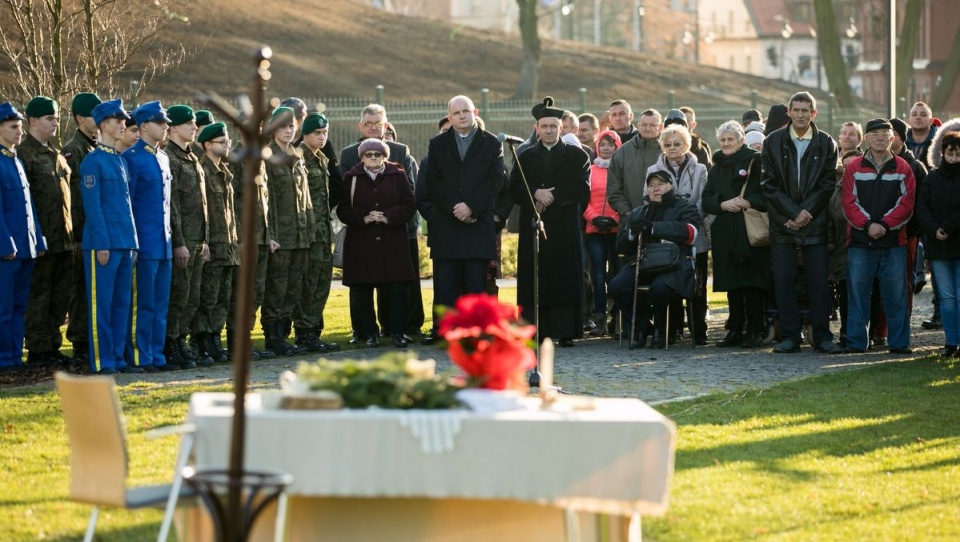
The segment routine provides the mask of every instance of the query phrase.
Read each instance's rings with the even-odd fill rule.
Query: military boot
[[[303,328],[299,327],[295,329],[296,338],[295,344],[303,349],[307,352],[324,352],[326,351],[318,341],[318,335],[315,328]]]
[[[283,321],[272,321],[263,325],[266,337],[265,346],[278,356],[283,357],[302,354],[304,350],[298,346],[291,345],[284,340],[283,335]]]
[[[226,350],[223,346],[221,335],[222,330],[218,330],[218,331],[212,334],[213,341],[217,350],[221,355],[221,357],[225,357],[229,360],[230,356],[230,352],[228,348]]]
[[[185,359],[182,354],[176,341],[166,337],[164,349],[164,355],[167,362],[166,366],[177,367],[181,369],[193,369],[197,367],[196,363],[190,360]]]
[[[229,358],[218,349],[212,334],[208,333],[201,333],[195,335],[195,340],[197,343],[199,350],[200,356],[209,358],[215,363],[225,363],[229,361]]]
[[[323,341],[321,337],[322,333],[322,329],[317,326],[316,331],[317,342],[322,348],[321,352],[335,352],[341,350],[341,346],[340,344]]]
[[[194,352],[187,344],[185,337],[182,336],[177,339],[177,345],[184,359],[194,362],[197,366],[204,367],[213,365],[214,361],[209,357],[205,356],[201,356]]]

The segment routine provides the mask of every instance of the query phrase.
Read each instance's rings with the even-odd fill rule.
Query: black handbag
[[[617,222],[613,218],[606,216],[597,216],[591,221],[594,226],[601,232],[605,233],[610,232],[613,228],[617,226]]]
[[[681,251],[679,246],[674,243],[653,243],[643,247],[640,254],[638,273],[642,276],[650,278],[666,272],[674,271],[679,269],[681,264]]]

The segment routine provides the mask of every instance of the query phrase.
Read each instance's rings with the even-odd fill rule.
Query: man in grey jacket
[[[608,169],[607,186],[607,201],[622,218],[628,216],[631,210],[644,204],[643,199],[646,192],[646,174],[648,169],[657,162],[661,149],[658,138],[663,127],[661,114],[655,110],[649,109],[641,113],[638,123],[639,135],[622,145],[614,154]]]

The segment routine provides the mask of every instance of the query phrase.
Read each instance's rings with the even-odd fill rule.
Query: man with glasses
[[[170,211],[172,179],[169,156],[159,146],[166,138],[169,119],[159,100],[142,105],[133,112],[133,118],[140,130],[140,139],[122,154],[128,170],[131,202],[139,245],[134,278],[135,303],[129,339],[126,346],[128,363],[141,367],[147,372],[166,371],[195,367],[193,363],[182,359],[178,350],[172,351],[172,357],[168,359],[164,353],[172,269],[172,236]]]
[[[762,189],[768,201],[771,242],[771,257],[774,269],[774,286],[782,339],[772,350],[776,353],[793,353],[801,351],[801,322],[797,287],[798,255],[802,258],[803,273],[806,279],[808,304],[816,352],[836,353],[841,350],[832,341],[829,320],[832,305],[828,275],[828,202],[835,188],[839,156],[836,142],[827,134],[818,130],[813,121],[817,114],[815,97],[806,92],[798,92],[791,97],[788,108],[791,123],[773,132],[765,140],[762,152],[763,170],[761,180]]]
[[[886,316],[890,353],[910,354],[909,315],[907,307],[906,259],[907,253],[907,225],[914,208],[916,183],[912,168],[906,161],[892,153],[893,127],[887,119],[873,119],[867,123],[865,130],[868,152],[862,157],[851,161],[845,169],[842,181],[842,207],[848,223],[848,309],[846,352],[863,353],[868,346],[867,327],[870,315],[871,296],[874,280],[879,279],[881,296]]]
[[[369,104],[362,111],[358,125],[361,135],[359,140],[341,150],[340,157],[341,172],[347,172],[360,163],[358,148],[365,139],[373,138],[383,140],[387,115],[385,108],[379,104]],[[408,320],[405,327],[408,334],[419,334],[425,319],[420,291],[419,270],[419,258],[416,237],[420,222],[416,213],[407,224],[408,243],[417,278],[408,284],[408,300],[421,300],[417,302],[409,302]],[[405,144],[392,141],[385,141],[390,151],[390,161],[397,163],[403,168],[411,185],[411,190],[415,190],[418,173],[418,165]],[[377,312],[381,328],[388,328],[384,319],[390,312],[384,303],[387,298],[378,291],[378,308]],[[355,319],[351,317],[354,332],[350,344],[362,344],[367,340]],[[349,179],[344,179],[343,186],[349,186]]]
[[[663,128],[662,118],[659,112],[651,108],[641,113],[638,123],[638,136],[622,142],[622,146],[616,151],[611,159],[608,171],[607,198],[610,205],[623,219],[635,208],[643,205],[646,192],[646,171],[657,162],[661,154],[659,135]],[[611,123],[614,118],[611,107]]]

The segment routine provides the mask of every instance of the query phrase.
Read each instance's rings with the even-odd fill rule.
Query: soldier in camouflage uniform
[[[193,109],[185,105],[176,105],[168,108],[167,115],[171,120],[168,133],[169,143],[166,148],[169,157],[173,182],[171,201],[171,223],[173,238],[173,255],[174,265],[167,325],[165,352],[168,358],[172,357],[172,349],[177,347],[182,358],[192,361],[201,366],[213,364],[212,358],[197,355],[185,342],[199,305],[203,264],[209,260],[207,207],[204,175],[198,159],[193,153],[191,147],[197,132]]]
[[[292,108],[281,106],[274,110],[270,121],[282,119],[281,125],[274,133],[269,147],[274,159],[280,158],[280,163],[271,162],[266,165],[268,189],[270,195],[269,216],[268,220],[273,226],[279,248],[269,255],[261,320],[266,336],[267,347],[279,355],[293,355],[302,353],[304,349],[288,344],[283,336],[284,323],[292,318],[293,309],[298,305],[307,261],[307,250],[315,239],[315,227],[306,169],[301,150],[292,145],[297,129],[297,125]]]
[[[62,293],[71,291],[73,275],[73,225],[71,216],[70,169],[65,159],[51,143],[59,125],[59,108],[57,102],[47,97],[39,96],[30,100],[26,107],[28,133],[17,148],[17,153],[23,163],[40,224],[47,241],[47,253],[35,263],[25,321],[25,339],[30,365],[68,362],[69,358],[60,352],[62,341],[60,326],[64,323],[69,307],[70,297]]]
[[[315,225],[315,241],[309,246],[307,266],[303,281],[303,293],[298,307],[293,314],[298,345],[310,352],[327,352],[339,350],[341,345],[323,342],[320,337],[324,326],[323,311],[329,295],[332,277],[331,224],[328,161],[322,150],[326,143],[328,132],[328,121],[322,113],[311,113],[305,117],[302,130],[303,140],[299,147],[304,156]]]
[[[256,313],[262,306],[268,262],[268,255],[279,247],[274,238],[273,225],[268,223],[268,196],[265,164],[260,162],[258,170],[253,179],[253,186],[256,190],[254,238],[250,241],[256,243],[258,247],[254,289],[254,305],[251,312],[252,317],[247,328],[252,330],[255,323]],[[245,165],[242,161],[230,165],[233,178],[235,200],[234,209],[242,209],[243,193],[244,188],[243,184]],[[227,323],[227,332],[228,350],[232,350],[234,343],[235,307],[236,296],[232,295]],[[265,350],[252,349],[251,356],[253,360],[274,358],[275,354],[269,348]],[[242,211],[238,211],[236,217],[238,237],[242,244]],[[238,272],[234,273],[232,291],[237,292]]]
[[[85,367],[89,365],[89,353],[86,281],[81,246],[85,217],[80,191],[81,182],[79,172],[82,161],[96,146],[99,130],[92,117],[92,109],[102,101],[94,93],[80,93],[75,96],[71,105],[72,114],[78,130],[64,146],[61,152],[70,169],[70,193],[72,228],[74,242],[72,278],[70,288],[64,291],[64,297],[69,297],[69,320],[66,333],[67,338],[73,345],[74,353],[72,362]]]
[[[204,110],[197,110],[195,113],[195,121],[198,131],[198,135],[203,128],[216,122],[214,115],[210,111]],[[193,153],[200,159],[205,155],[202,143],[197,141],[192,144]]]
[[[204,149],[201,165],[204,172],[208,208],[210,261],[204,264],[200,304],[192,329],[201,353],[219,362],[230,361],[227,352],[222,349],[216,340],[226,324],[232,291],[233,277],[240,263],[239,243],[237,234],[233,179],[226,162],[230,149],[230,143],[224,123],[213,123],[201,130],[197,140]]]

